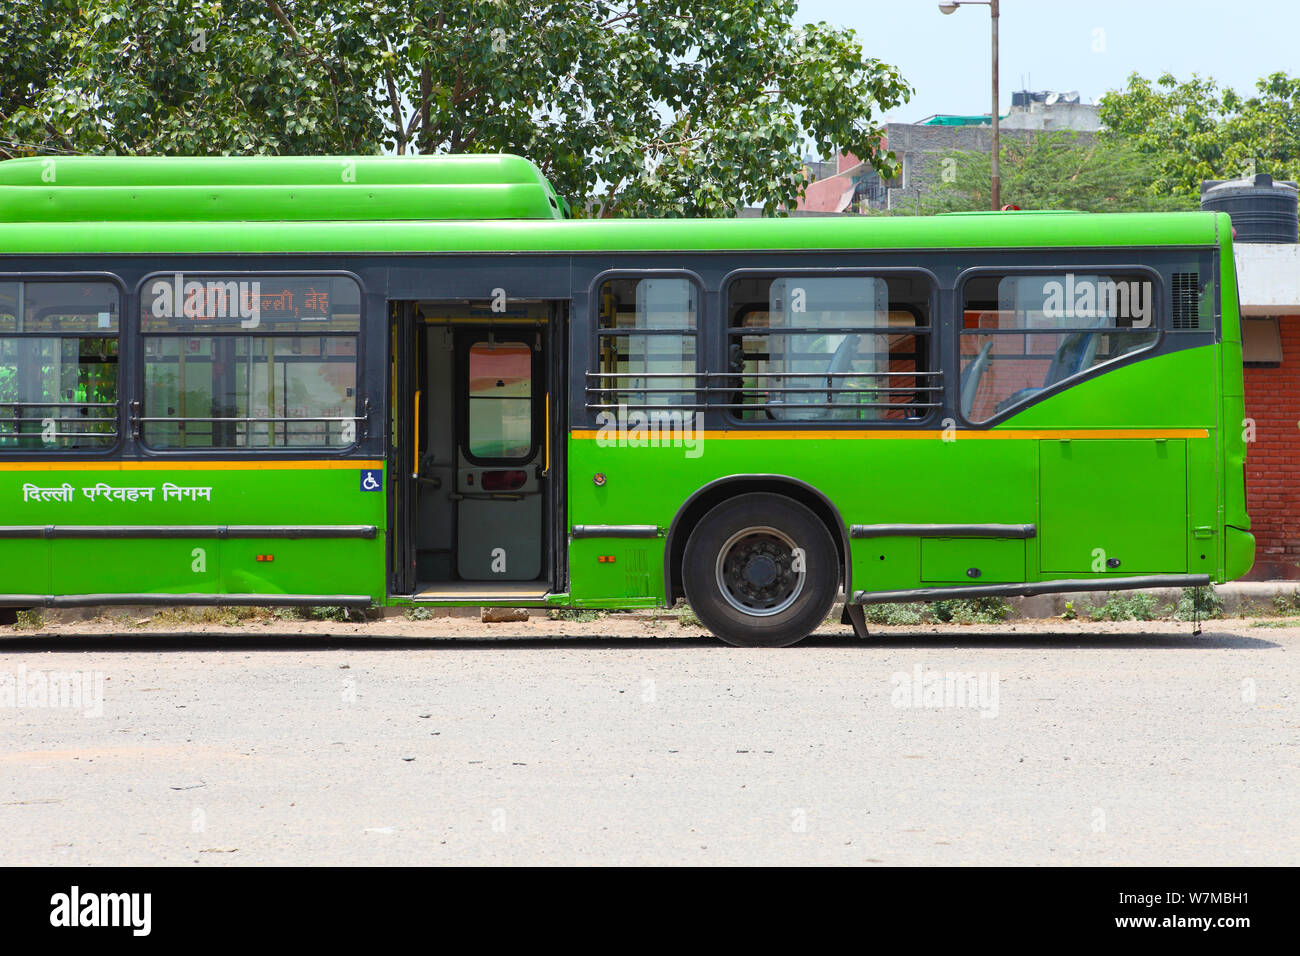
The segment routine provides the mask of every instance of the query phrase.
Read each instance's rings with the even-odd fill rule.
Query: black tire
[[[724,501],[710,510],[693,530],[686,544],[681,575],[689,604],[702,623],[727,644],[748,647],[781,647],[795,644],[813,632],[824,621],[838,592],[840,564],[838,550],[825,525],[805,506],[779,494],[749,493]],[[803,550],[803,570],[798,572],[795,548]]]

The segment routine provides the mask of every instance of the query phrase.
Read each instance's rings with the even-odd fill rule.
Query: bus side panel
[[[384,535],[371,539],[236,539],[221,542],[221,589],[224,593],[275,594],[368,594],[378,603],[382,600],[382,573],[386,552]]]
[[[579,437],[570,442],[570,525],[655,525],[661,533],[657,538],[578,538],[570,541],[570,594],[575,604],[652,603],[663,600],[663,536],[681,507],[702,485],[737,475],[777,475],[803,482],[824,496],[839,513],[845,535],[852,525],[907,523],[982,523],[1033,524],[1037,511],[1037,457],[1033,440],[945,439],[939,431],[895,435],[880,428],[869,433],[849,431],[807,438],[765,437],[760,429],[704,433],[688,455],[680,448],[624,447]],[[852,538],[852,589],[881,590],[917,587],[922,578],[921,549],[916,538]],[[985,551],[985,562],[1002,577],[1014,561],[995,539]],[[935,573],[952,562],[932,547],[931,565]],[[1016,549],[1036,560],[1033,541]]]
[[[384,600],[385,558],[385,500],[380,481],[375,490],[364,487],[375,462],[309,461],[294,462],[190,462],[159,468],[157,462],[120,462],[110,468],[69,465],[58,470],[8,471],[0,473],[0,499],[10,502],[5,524],[49,536],[8,540],[0,551],[8,571],[2,579],[4,593],[41,595],[138,594],[369,595],[375,602]],[[23,494],[24,483],[51,490],[51,495]],[[255,537],[249,526],[269,531]]]
[[[1052,517],[1044,516],[1039,545],[1045,556],[1040,566],[1043,577],[1138,573],[1205,573],[1219,577],[1222,530],[1220,511],[1222,469],[1218,465],[1220,410],[1213,385],[1217,378],[1218,347],[1205,345],[1147,358],[1080,383],[1014,417],[1006,427],[1069,428],[1085,421],[1092,428],[1125,428],[1134,436],[1115,440],[1140,446],[1161,441],[1161,435],[1172,431],[1182,437],[1162,440],[1185,442],[1184,467],[1173,468],[1155,456],[1153,448],[1111,449],[1109,462],[1079,462],[1076,472],[1054,460],[1054,454],[1044,442],[1044,498]],[[1103,571],[1081,561],[1089,530],[1095,539],[1085,551],[1107,550],[1106,559],[1119,558],[1120,566]],[[1124,527],[1149,527],[1166,543],[1160,547],[1168,558],[1158,558]],[[1112,553],[1117,542],[1131,555],[1142,554],[1141,569],[1122,554]],[[1079,498],[1073,531],[1066,515],[1072,506],[1064,494]],[[1075,553],[1068,570],[1062,563],[1058,548],[1072,548]],[[1075,448],[1087,458],[1088,454],[1076,440]]]
[[[1186,572],[1187,568],[1187,520],[1186,443],[1185,439],[1128,439],[1110,440],[1046,439],[1040,442],[1041,468],[1040,570],[1046,575],[1077,577],[1111,572],[1119,576]]]
[[[50,543],[42,539],[4,540],[0,545],[0,587],[0,593],[24,595],[45,595],[50,593]]]
[[[192,538],[164,539],[96,539],[74,538],[51,540],[51,594],[60,595],[128,593],[135,594],[220,593],[220,540]]]

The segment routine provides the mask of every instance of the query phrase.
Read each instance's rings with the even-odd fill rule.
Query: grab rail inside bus
[[[872,409],[917,410],[942,408],[940,401],[899,401],[890,397],[937,398],[943,392],[942,371],[886,371],[878,372],[771,372],[743,374],[727,372],[586,372],[585,406],[588,411],[677,409],[762,410],[774,405],[784,411],[805,410],[859,410]],[[653,401],[661,396],[694,397],[704,401]],[[782,396],[775,402],[743,400],[748,397],[765,398],[770,395]],[[853,384],[854,380],[884,379],[886,384]],[[820,402],[794,399],[798,395],[828,399]],[[628,397],[642,399],[634,404],[623,400]],[[855,397],[850,401],[837,400],[840,395]],[[723,379],[725,384],[710,384],[710,380]],[[715,401],[719,399],[741,398],[741,401]],[[892,384],[901,379],[912,384]]]

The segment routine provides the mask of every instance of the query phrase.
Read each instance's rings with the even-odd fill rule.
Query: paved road
[[[0,864],[769,863],[876,864],[1296,864],[1300,847],[1296,794],[1300,788],[1300,630],[1213,621],[1199,638],[1175,624],[915,629],[860,643],[835,633],[784,651],[743,651],[677,635],[535,638],[546,629],[515,628],[529,640],[234,634],[5,637],[0,652]],[[85,700],[40,703],[39,687],[56,685],[60,671],[85,677]]]

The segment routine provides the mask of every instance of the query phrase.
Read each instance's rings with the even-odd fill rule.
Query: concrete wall
[[[1271,316],[1296,312],[1300,312],[1300,244],[1238,243],[1233,246],[1237,271],[1238,287],[1243,314],[1250,316]]]
[[[1092,132],[1099,130],[1101,125],[1097,105],[1081,103],[1058,103],[1050,105],[1039,102],[1031,102],[1028,107],[1012,107],[1007,117],[1000,120],[1000,126],[1007,129],[1028,129],[1044,131],[1065,130]]]

